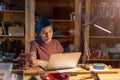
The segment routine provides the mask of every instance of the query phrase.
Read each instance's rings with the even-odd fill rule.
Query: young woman
[[[35,31],[37,34],[38,38],[35,40],[31,42],[30,50],[31,54],[31,66],[46,65],[47,65],[47,61],[49,61],[49,58],[51,54],[60,53],[64,52],[63,51],[63,48],[58,40],[54,39],[52,39],[53,35],[53,27],[51,21],[45,17],[42,17],[38,19],[36,23],[35,30]]]

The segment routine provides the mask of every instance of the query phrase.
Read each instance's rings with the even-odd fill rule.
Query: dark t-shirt
[[[46,44],[41,45],[35,40],[31,42],[30,51],[30,52],[34,51],[32,52],[36,52],[38,60],[39,59],[48,61],[50,56],[50,54],[61,53],[63,52],[63,48],[58,40],[54,39],[53,39],[48,43],[44,43]]]

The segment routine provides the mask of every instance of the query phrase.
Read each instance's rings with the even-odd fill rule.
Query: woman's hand
[[[31,52],[30,57],[29,61],[30,59],[30,66],[34,67],[37,66],[43,66],[47,67],[48,63],[48,62],[44,60],[40,60],[36,58],[36,53],[35,52]]]
[[[48,63],[47,61],[43,60],[37,60],[38,62],[38,66],[42,66],[47,67]]]
[[[48,63],[48,62],[44,60],[32,59],[31,60],[31,66],[33,67],[38,66],[42,66],[47,67]]]
[[[36,53],[35,52],[31,52],[30,55],[29,62],[30,60],[30,66],[34,67],[37,66],[38,66],[38,62],[36,58]]]

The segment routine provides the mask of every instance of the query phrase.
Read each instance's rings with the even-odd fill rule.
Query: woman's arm
[[[44,60],[37,59],[36,55],[37,57],[36,52],[31,52],[30,55],[30,66],[34,67],[37,66],[47,66],[48,62]]]
[[[37,59],[37,55],[38,57],[37,52],[37,44],[36,46],[35,42],[31,42],[30,49],[30,66],[34,67],[35,66],[41,66],[39,65],[43,66],[47,66],[47,64],[48,62],[44,60]]]

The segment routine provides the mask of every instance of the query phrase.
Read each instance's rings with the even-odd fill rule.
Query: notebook
[[[73,52],[71,53],[72,52],[68,53],[58,54],[53,54],[51,55],[49,60],[48,65],[47,67],[41,66],[41,68],[43,68],[45,70],[53,70],[66,69],[75,68],[77,66],[79,59],[81,55],[81,52]]]

